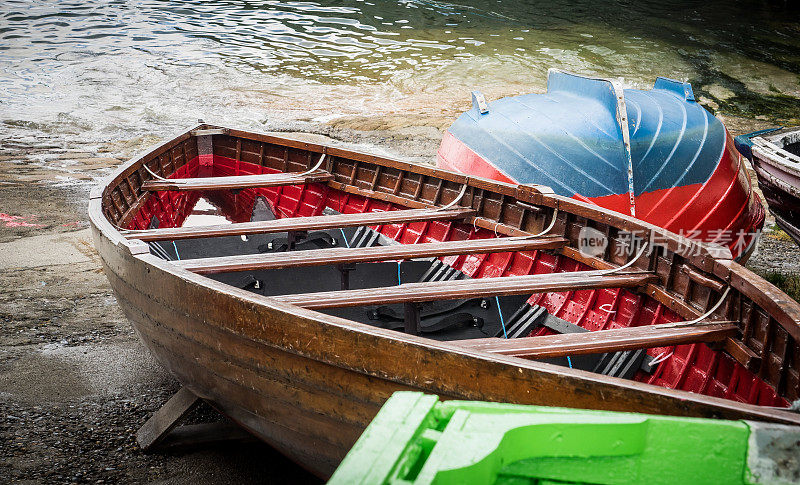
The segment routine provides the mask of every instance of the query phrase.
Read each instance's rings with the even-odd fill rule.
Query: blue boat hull
[[[576,198],[631,215],[678,233],[727,246],[735,256],[744,256],[752,246],[764,220],[764,209],[752,188],[744,164],[723,124],[694,101],[690,84],[659,78],[651,90],[623,89],[606,80],[585,78],[557,71],[550,71],[547,93],[508,97],[484,105],[477,92],[472,108],[457,119],[444,136],[437,158],[439,167],[509,182],[548,185],[558,194]]]

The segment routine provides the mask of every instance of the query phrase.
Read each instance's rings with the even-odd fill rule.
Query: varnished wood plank
[[[722,341],[739,333],[739,328],[734,322],[717,322],[717,323],[676,326],[672,324],[652,325],[586,332],[510,339],[488,338],[456,341],[457,344],[471,349],[504,355],[537,359],[586,354],[611,352],[667,346],[689,343]]]
[[[348,435],[356,435],[367,423],[345,423],[327,413],[312,413],[287,404],[280,399],[273,399],[274,393],[272,389],[255,389],[245,386],[234,376],[219,376],[207,367],[196,364],[185,352],[176,352],[174,359],[176,366],[172,371],[179,380],[191,380],[207,394],[203,397],[216,405],[221,401],[226,401],[226,396],[236,396],[239,405],[267,420],[271,421],[283,428],[305,436],[306,445],[315,440],[322,447],[342,448],[353,443]],[[159,358],[164,358],[165,349],[157,344],[150,350]],[[220,411],[233,418],[223,407]]]
[[[285,186],[311,183],[326,182],[333,179],[333,175],[323,171],[320,171],[305,175],[289,173],[283,173],[214,177],[167,179],[155,179],[144,182],[141,189],[149,191],[196,191],[242,189],[247,188]]]
[[[139,239],[143,241],[174,240],[235,235],[242,235],[297,231],[319,230],[343,227],[352,227],[436,220],[461,219],[474,215],[474,210],[464,208],[444,209],[416,209],[321,216],[287,218],[265,221],[219,225],[156,229],[141,231],[127,231],[122,234],[131,239]]]
[[[281,401],[296,410],[333,416],[348,421],[355,419],[368,422],[386,399],[396,390],[409,390],[413,389],[360,373],[354,373],[336,366],[313,360],[255,341],[157,305],[151,305],[146,314],[142,310],[145,306],[141,295],[132,292],[118,300],[136,322],[152,322],[137,327],[145,342],[158,342],[168,355],[190,353],[194,364],[210,368],[216,375],[235,375],[237,381],[262,393],[271,388],[269,399]],[[163,325],[153,325],[154,320],[147,314],[154,314]]]
[[[406,283],[399,286],[275,296],[278,300],[309,309],[318,309],[357,306],[375,304],[390,304],[479,297],[484,296],[504,296],[542,292],[642,286],[657,277],[649,273],[601,275],[594,271],[471,279],[448,281],[445,286],[440,282]]]
[[[558,237],[544,237],[540,238],[521,237],[517,238],[498,238],[413,244],[403,244],[362,248],[338,248],[263,254],[181,260],[174,263],[186,269],[201,274],[208,274],[233,271],[243,271],[312,266],[342,263],[357,263],[469,254],[556,249],[566,245],[568,240]]]
[[[245,389],[259,403],[248,407],[277,419],[281,413],[286,426],[298,430],[308,427],[325,433],[327,443],[338,444],[340,438],[336,434],[337,428],[344,427],[355,429],[368,423],[378,408],[347,399],[333,399],[322,389],[315,391],[304,390],[292,384],[281,384],[270,378],[259,375],[257,371],[231,363],[224,353],[211,351],[206,347],[184,339],[174,342],[161,338],[151,329],[147,329],[146,341],[151,345],[155,354],[165,355],[166,351],[175,355],[170,361],[175,360],[187,372],[193,374],[195,379],[205,380],[204,385],[197,384],[205,393],[203,397],[214,403],[220,400],[219,394],[226,387],[232,392],[238,393]],[[199,358],[193,357],[196,352]],[[199,376],[205,374],[205,379]]]

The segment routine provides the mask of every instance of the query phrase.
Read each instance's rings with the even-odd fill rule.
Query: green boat
[[[330,484],[626,484],[630,483],[733,484],[779,484],[800,482],[800,428],[748,421],[732,421],[466,401],[439,401],[437,396],[414,392],[396,392],[385,404],[331,477]]]

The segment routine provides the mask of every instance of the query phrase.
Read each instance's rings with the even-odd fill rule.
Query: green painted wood
[[[775,476],[762,481],[748,469],[748,449],[752,422],[716,420],[465,401],[438,402],[438,397],[414,392],[397,392],[389,399],[332,476],[329,484],[536,484],[555,483],[612,484],[647,483],[740,484],[773,483]],[[797,428],[781,427],[777,434],[797,436]]]

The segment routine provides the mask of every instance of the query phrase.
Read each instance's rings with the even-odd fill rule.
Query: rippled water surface
[[[725,114],[781,120],[800,118],[800,9],[761,2],[651,1],[624,2],[480,1],[445,2],[428,0],[380,1],[262,1],[24,2],[0,1],[0,119],[8,135],[25,129],[75,139],[101,140],[127,138],[137,133],[163,134],[201,119],[262,129],[296,128],[348,117],[405,119],[421,124],[445,125],[468,105],[469,91],[478,87],[490,98],[544,89],[547,68],[556,67],[582,73],[623,78],[629,86],[648,87],[658,75],[689,80],[707,104]]]

